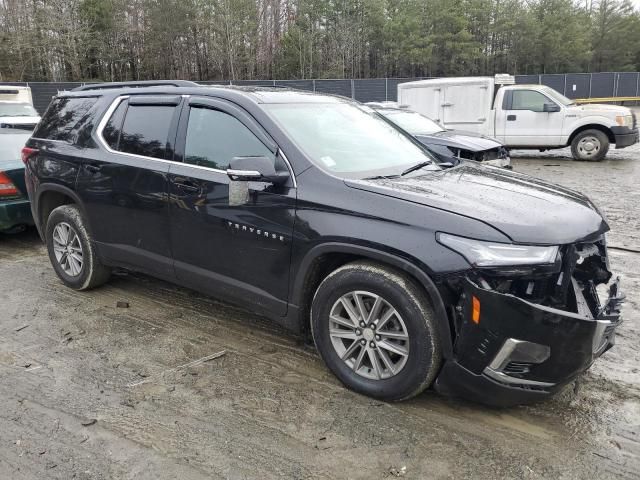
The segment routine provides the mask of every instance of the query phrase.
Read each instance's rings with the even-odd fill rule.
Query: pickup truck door
[[[505,90],[502,104],[502,108],[498,108],[496,112],[496,137],[506,145],[510,147],[525,146],[561,146],[561,141],[564,113],[561,106],[539,91],[527,89]],[[545,104],[554,108],[559,108],[559,111],[549,112],[545,111]]]

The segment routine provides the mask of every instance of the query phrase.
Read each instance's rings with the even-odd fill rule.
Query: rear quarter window
[[[46,112],[39,125],[34,133],[34,137],[53,140],[72,142],[76,127],[94,105],[97,101],[97,97],[62,97],[54,99]]]
[[[168,135],[175,110],[175,106],[155,105],[148,106],[134,105],[128,105],[117,145],[117,150],[126,153],[164,159],[167,152]]]

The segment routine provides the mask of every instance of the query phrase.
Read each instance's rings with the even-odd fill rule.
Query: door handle
[[[445,107],[449,107],[454,105],[451,103],[444,103],[440,106]]]
[[[515,121],[516,119],[516,115],[507,115],[507,121]]]
[[[100,165],[90,164],[86,164],[85,167],[87,171],[92,173],[96,173],[100,172],[102,168]]]
[[[196,192],[200,190],[200,188],[195,184],[194,183],[187,180],[174,180],[174,185],[179,188],[186,191]]]

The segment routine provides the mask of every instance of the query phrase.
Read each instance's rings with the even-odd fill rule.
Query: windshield
[[[545,94],[564,106],[573,105],[575,102],[566,97],[555,90],[546,86],[542,90]]]
[[[426,134],[432,134],[446,130],[430,119],[416,112],[395,110],[386,110],[382,109],[377,111],[395,124],[406,131],[413,135]]]
[[[385,121],[372,111],[350,103],[305,103],[303,104],[266,104],[265,108],[315,164],[321,168],[344,177],[355,178],[362,178],[380,175],[397,175],[410,166],[433,160],[428,153],[409,137]],[[440,170],[438,166],[432,165],[426,168]]]
[[[9,117],[38,116],[37,111],[33,107],[33,106],[27,103],[0,103],[0,117]]]
[[[0,131],[0,162],[7,161],[21,160],[21,151],[27,141],[31,137],[31,132],[23,132],[1,128]]]

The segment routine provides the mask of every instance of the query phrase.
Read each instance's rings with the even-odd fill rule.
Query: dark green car
[[[21,128],[14,128],[0,125],[0,233],[14,233],[24,230],[26,226],[33,225],[33,221],[29,202],[26,193],[24,174],[24,165],[21,159],[21,151],[32,132]]]

